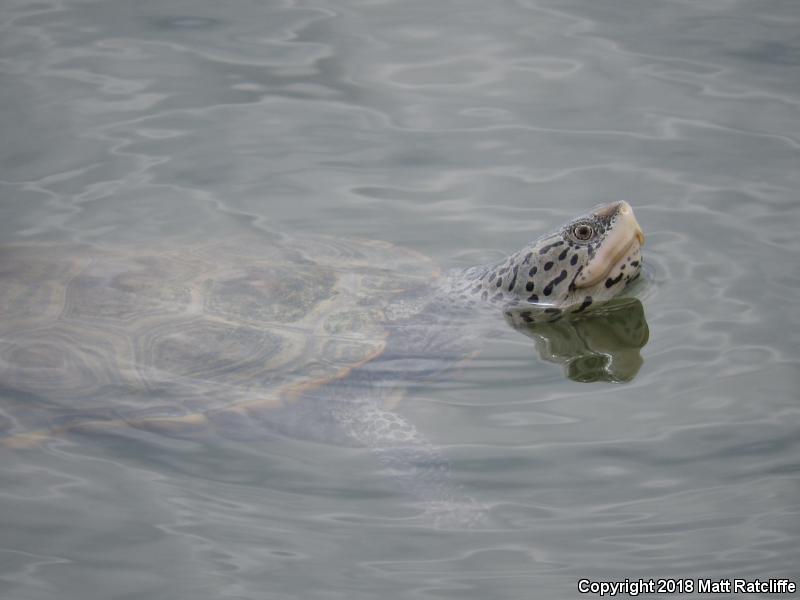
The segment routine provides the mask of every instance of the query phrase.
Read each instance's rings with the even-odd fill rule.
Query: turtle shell
[[[149,430],[211,429],[215,415],[266,409],[288,402],[301,391],[346,376],[350,370],[380,355],[386,345],[386,311],[397,294],[428,283],[438,274],[428,258],[385,242],[293,237],[267,234],[200,245],[103,248],[76,244],[31,243],[0,246],[0,431],[7,444],[26,444],[56,432],[123,426]]]

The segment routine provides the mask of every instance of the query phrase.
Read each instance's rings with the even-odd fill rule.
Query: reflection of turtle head
[[[540,356],[543,360],[563,364],[567,375],[570,379],[581,382],[607,381],[612,382],[627,382],[635,377],[643,362],[639,351],[648,341],[649,331],[641,302],[637,298],[614,299],[593,311],[552,322],[526,323],[516,315],[514,310],[509,310],[506,314],[508,322],[520,332],[534,339]]]
[[[537,305],[550,308],[551,317],[566,312],[581,312],[596,302],[609,299],[619,294],[627,283],[637,278],[641,267],[641,247],[644,241],[644,236],[628,202],[617,202],[599,207],[593,211],[570,221],[554,233],[540,238],[496,265],[469,269],[459,275],[464,282],[458,292],[506,306]]]

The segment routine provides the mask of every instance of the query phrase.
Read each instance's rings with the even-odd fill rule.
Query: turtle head
[[[627,202],[622,201],[598,207],[591,212],[567,223],[560,232],[560,237],[567,249],[570,266],[574,268],[569,291],[578,296],[589,295],[597,299],[606,299],[616,295],[625,285],[639,274],[641,266],[641,248],[644,243],[644,234],[634,215],[633,210]]]
[[[485,299],[508,305],[540,305],[557,315],[566,310],[582,311],[595,302],[609,299],[620,293],[629,282],[637,278],[641,267],[641,247],[644,242],[644,235],[631,207],[627,202],[622,201],[600,206],[568,222],[555,232],[538,239],[508,258],[504,262],[481,273],[480,289],[474,289]]]

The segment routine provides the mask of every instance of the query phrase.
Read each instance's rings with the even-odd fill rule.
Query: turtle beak
[[[621,227],[626,230],[633,232],[639,242],[640,246],[644,246],[645,237],[641,227],[633,214],[633,210],[629,203],[625,201],[618,201],[620,202],[611,203],[596,210],[596,216],[607,219],[617,216]]]
[[[642,229],[635,217],[631,206],[626,201],[622,201],[618,203],[618,213],[621,219],[626,220],[626,227],[634,232],[634,234],[640,246],[643,246],[645,242],[645,237]]]
[[[644,243],[645,237],[641,227],[635,217],[632,208],[627,202],[622,201],[607,205],[596,211],[596,215],[601,218],[616,218],[613,228],[594,255],[581,272],[575,282],[576,287],[592,287],[605,277],[616,263],[623,258],[637,243],[641,247]]]

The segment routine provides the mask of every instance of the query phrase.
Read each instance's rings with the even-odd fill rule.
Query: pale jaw
[[[576,288],[592,288],[603,281],[615,278],[624,270],[625,265],[636,261],[640,263],[641,247],[644,242],[644,235],[641,228],[634,215],[631,206],[626,202],[622,202],[615,206],[616,214],[613,218],[614,224],[613,229],[601,246],[583,268],[574,283]]]
[[[607,300],[619,294],[621,289],[639,276],[641,265],[641,245],[636,238],[632,243],[627,245],[624,252],[620,253],[618,258],[605,275],[594,287],[593,296],[596,301]],[[577,293],[581,294],[585,289],[578,288]]]

